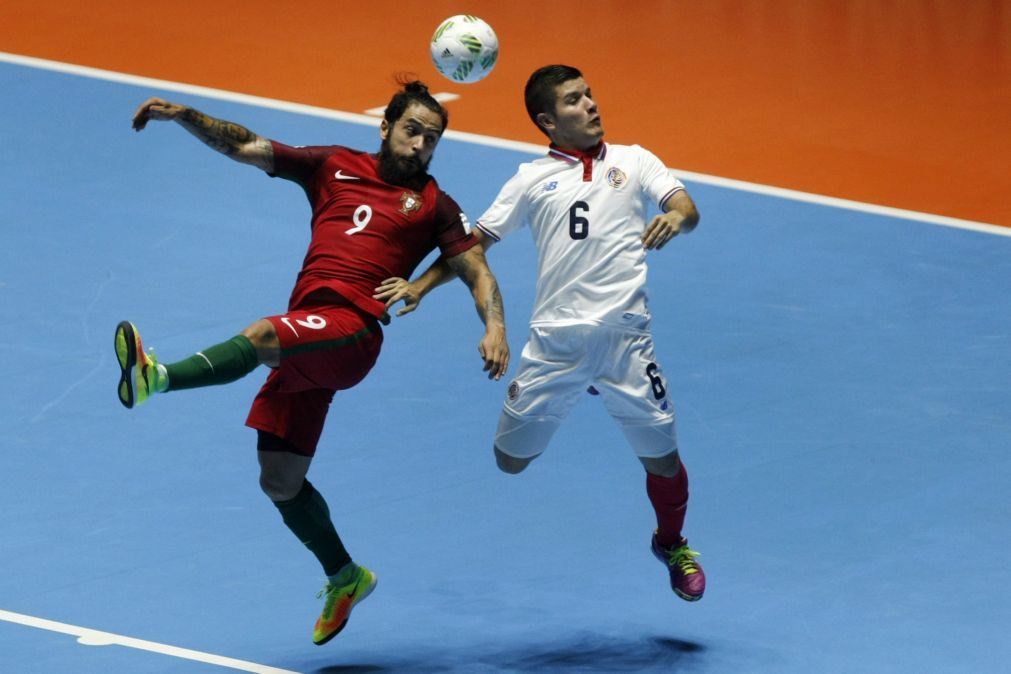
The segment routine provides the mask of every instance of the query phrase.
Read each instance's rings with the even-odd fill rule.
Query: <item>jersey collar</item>
[[[555,158],[571,164],[582,163],[583,167],[583,181],[588,182],[592,180],[592,164],[593,160],[602,160],[606,154],[606,145],[602,140],[599,144],[586,151],[564,149],[557,146],[552,143],[549,147],[549,155]]]

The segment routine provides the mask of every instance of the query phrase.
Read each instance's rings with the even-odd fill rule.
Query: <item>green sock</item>
[[[329,509],[321,494],[306,480],[297,496],[287,501],[273,502],[281,513],[283,521],[305,546],[317,557],[327,576],[334,576],[351,562],[351,558],[340,539],[332,522]]]
[[[256,351],[249,339],[242,335],[238,335],[227,341],[216,345],[195,354],[187,359],[165,366],[168,379],[168,386],[166,390],[178,390],[230,383],[245,376],[258,366],[259,362]]]

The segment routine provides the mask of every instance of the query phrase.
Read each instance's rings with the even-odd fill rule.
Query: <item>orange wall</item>
[[[384,104],[393,90],[393,73],[411,70],[437,90],[462,94],[451,105],[454,129],[534,142],[543,140],[524,115],[521,90],[529,71],[552,61],[580,66],[595,91],[610,141],[642,143],[676,168],[1011,227],[1008,169],[1011,153],[1011,0],[913,0],[897,3],[863,0],[584,1],[467,3],[449,2],[353,4],[339,1],[185,0],[159,5],[118,0],[72,3],[61,0],[4,0],[0,5],[0,51],[4,51],[356,112]],[[467,87],[441,80],[429,63],[426,42],[442,17],[461,12],[477,13],[494,25],[503,46],[498,66],[487,80]]]

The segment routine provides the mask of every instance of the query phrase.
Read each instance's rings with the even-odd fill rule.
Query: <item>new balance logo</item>
[[[335,178],[339,180],[359,180],[360,178],[358,177],[346,175],[343,174],[341,169],[338,169],[334,175]]]

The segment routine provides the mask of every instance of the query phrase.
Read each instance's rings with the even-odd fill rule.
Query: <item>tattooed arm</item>
[[[406,305],[397,312],[397,316],[402,316],[415,310],[423,297],[435,288],[458,275],[469,288],[474,298],[479,315],[486,327],[486,332],[479,346],[479,351],[485,362],[484,370],[489,372],[489,378],[499,379],[505,374],[509,360],[509,350],[505,332],[504,311],[502,299],[496,279],[487,264],[484,252],[494,241],[475,228],[473,233],[478,238],[479,244],[458,255],[448,258],[441,256],[423,273],[412,282],[396,277],[386,279],[375,290],[374,298],[385,302],[387,310],[402,299]]]
[[[421,299],[437,287],[453,279],[457,274],[456,270],[451,267],[444,256],[440,256],[420,275],[411,281],[397,277],[387,278],[376,288],[373,297],[386,302],[387,310],[399,301],[404,300],[404,306],[396,313],[398,317],[414,311],[419,306]],[[483,254],[495,241],[486,235],[480,230],[475,228],[472,233],[479,241],[483,259]]]
[[[252,132],[241,125],[211,117],[193,108],[169,102],[159,98],[150,98],[139,106],[133,117],[133,128],[137,131],[143,130],[149,120],[165,121],[174,120],[211,148],[237,161],[255,166],[269,172],[273,172],[274,166],[273,149],[269,140]]]
[[[487,328],[478,348],[479,352],[484,361],[484,371],[488,372],[489,378],[500,379],[506,372],[509,360],[509,349],[506,337],[503,302],[496,279],[487,264],[483,246],[477,245],[458,255],[445,259],[446,263],[451,271],[462,279],[470,289],[475,301],[478,313]]]

